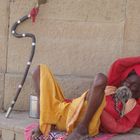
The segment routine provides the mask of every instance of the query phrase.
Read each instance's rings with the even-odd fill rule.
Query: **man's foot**
[[[34,129],[31,134],[31,140],[39,140],[39,138],[42,134],[39,128],[39,127],[35,129]]]
[[[38,127],[34,129],[31,134],[31,140],[39,140],[39,138],[42,134],[42,133],[39,128],[40,127]],[[56,130],[56,126],[54,125],[51,126],[51,131]]]
[[[81,125],[80,125],[65,139],[68,140],[86,140],[88,137],[88,130],[85,126]]]

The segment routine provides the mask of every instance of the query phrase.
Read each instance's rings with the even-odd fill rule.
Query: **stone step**
[[[55,77],[57,80],[64,93],[64,96],[67,98],[73,98],[78,97],[88,89],[93,81],[93,77],[87,77],[69,76],[62,76],[58,75],[57,77],[55,74]],[[15,96],[16,91],[19,84],[22,78],[22,74],[16,74],[6,73],[5,76],[5,85],[2,86],[0,83],[0,88],[2,91],[1,86],[4,87],[5,87],[4,100],[4,109],[7,110],[11,102]],[[19,96],[14,107],[14,110],[24,111],[29,109],[29,101],[30,95],[36,94],[34,92],[33,84],[31,76],[28,75],[28,76]],[[0,102],[2,105],[1,101],[0,99]]]
[[[25,140],[24,137],[24,128],[28,125],[34,122],[38,122],[38,120],[36,119],[30,118],[27,112],[12,112],[12,113],[8,119],[6,118],[5,117],[5,113],[0,113],[0,140]],[[135,128],[132,134],[132,131],[129,133],[121,135],[117,135],[114,137],[110,139],[112,140],[140,140],[140,128]]]
[[[12,112],[9,118],[7,118],[9,119],[5,118],[5,113],[0,113],[0,124],[1,136],[2,140],[25,140],[24,137],[24,128],[28,125],[34,122],[38,122],[38,120],[37,119],[29,118],[29,116],[27,112]]]

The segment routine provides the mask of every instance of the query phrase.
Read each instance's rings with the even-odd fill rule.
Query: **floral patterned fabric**
[[[66,136],[67,138],[67,134],[66,132],[54,131],[52,132],[50,132],[48,137],[47,137],[43,135],[40,135],[42,136],[36,138],[36,140],[65,140]],[[32,124],[26,127],[24,132],[25,138],[25,140],[31,140],[31,134],[32,130],[36,128],[37,126],[38,128],[38,124],[37,123],[33,123],[35,124]],[[108,134],[102,133],[101,135],[101,133],[95,137],[90,137],[85,139],[88,140],[108,140],[114,136],[114,134]]]

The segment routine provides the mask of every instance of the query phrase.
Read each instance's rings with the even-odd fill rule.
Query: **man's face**
[[[122,86],[126,86],[130,89],[132,93],[132,97],[135,98],[140,98],[140,77],[136,75],[131,75],[125,79],[122,83]]]

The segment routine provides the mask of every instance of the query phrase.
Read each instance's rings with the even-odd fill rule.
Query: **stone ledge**
[[[25,140],[24,137],[24,131],[25,127],[34,122],[38,122],[38,120],[37,119],[29,118],[28,113],[26,112],[17,112],[13,111],[8,119],[6,118],[5,117],[5,113],[1,113],[0,116],[0,140]]]
[[[129,133],[125,134],[119,135],[117,135],[110,139],[113,140],[139,140],[140,139],[140,135],[133,134]]]
[[[3,138],[1,139],[1,136],[0,139],[1,140],[20,140],[24,140],[24,128],[28,125],[34,122],[38,122],[38,120],[37,119],[29,118],[28,113],[26,112],[14,112],[16,111],[12,112],[9,118],[7,120],[5,117],[5,113],[1,113],[0,116],[0,131],[1,129],[0,133],[2,130],[2,136]],[[129,133],[120,135],[117,135],[110,139],[113,140],[136,140],[140,139],[140,130],[139,128],[137,129],[137,128],[135,129]]]
[[[1,129],[13,131],[17,133],[22,133],[24,132],[24,128],[30,124],[34,122],[39,122],[37,121],[39,120],[35,119],[29,117],[27,112],[14,112],[16,111],[12,112],[9,118],[7,118],[9,119],[5,118],[5,113],[1,113],[0,116],[0,129],[3,130]]]
[[[67,99],[68,98],[73,98],[78,97],[88,89],[89,89],[93,81],[93,77],[80,77],[66,75],[64,76],[59,75],[55,75],[55,77],[57,80]],[[5,87],[4,104],[4,109],[7,110],[10,104],[13,99],[14,96],[15,98],[17,88],[22,78],[22,76],[23,75],[19,74],[6,73],[5,78]],[[34,95],[34,90],[32,80],[30,75],[29,74],[26,80],[25,84],[22,90],[14,107],[14,110],[23,111],[28,111],[29,109],[29,99],[30,95]]]

